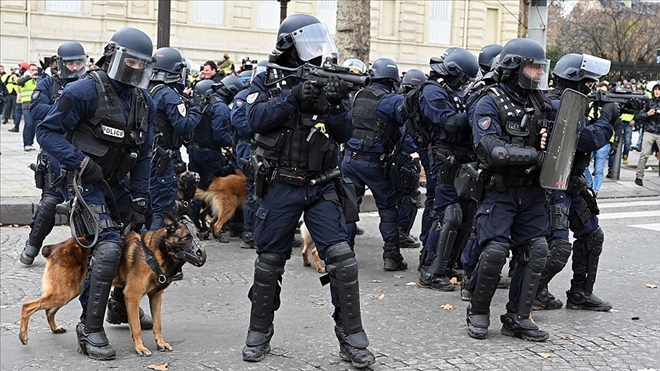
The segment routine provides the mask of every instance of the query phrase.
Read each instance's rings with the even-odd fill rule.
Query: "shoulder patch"
[[[177,106],[178,111],[182,117],[186,117],[186,107],[184,103],[182,103],[178,105]]]
[[[246,101],[249,105],[250,104],[254,103],[259,95],[259,92],[255,92],[247,96]]]
[[[487,130],[490,126],[491,125],[491,121],[490,117],[482,117],[478,122],[478,126],[483,130]]]
[[[241,107],[244,103],[244,101],[240,99],[239,99],[235,101],[235,103],[237,107]]]
[[[32,99],[34,100],[35,99],[40,95],[40,91],[34,91],[32,95]]]

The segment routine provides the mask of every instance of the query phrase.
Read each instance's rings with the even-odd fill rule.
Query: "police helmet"
[[[517,38],[511,40],[505,44],[500,54],[498,69],[501,77],[501,81],[505,82],[515,88],[526,90],[543,90],[547,88],[548,73],[549,63],[545,56],[545,50],[537,41],[525,38]]]
[[[553,74],[559,85],[577,90],[585,94],[590,93],[593,84],[597,82],[600,77],[608,73],[611,65],[610,61],[586,54],[578,54],[573,53],[562,56],[557,62],[554,69]]]
[[[213,91],[217,92],[231,100],[237,93],[241,91],[244,87],[243,83],[240,78],[233,75],[228,75],[222,79],[219,83],[213,85],[212,88]]]
[[[660,81],[649,81],[646,85],[646,89],[647,91],[652,93],[655,86],[656,86],[660,85]]]
[[[152,55],[153,51],[153,46],[152,41],[148,35],[142,31],[136,28],[126,27],[118,30],[112,37],[109,43],[105,46],[103,55],[98,62],[99,67],[107,73],[108,77],[125,84],[136,87],[143,88],[147,88],[152,74],[154,62]]]
[[[427,77],[425,73],[418,69],[409,69],[405,74],[402,79],[401,85],[400,89],[402,93],[406,93],[410,91],[416,87],[421,85],[427,81]]]
[[[166,84],[180,82],[184,82],[186,78],[186,62],[178,50],[168,47],[161,47],[152,55],[155,60],[153,67],[153,72],[151,78],[152,81],[160,81],[166,83]]]
[[[82,76],[87,71],[88,65],[88,57],[85,52],[83,46],[77,42],[65,42],[58,47],[56,56],[57,62],[58,76],[65,80],[75,80]]]
[[[490,44],[483,47],[480,52],[478,56],[478,61],[479,65],[484,73],[489,72],[491,69],[492,62],[494,58],[500,54],[503,48],[501,45],[495,44]]]
[[[206,79],[204,80],[199,81],[194,85],[193,92],[194,96],[198,97],[202,97],[210,95],[211,91],[211,87],[216,83],[212,80],[210,79]]]
[[[443,59],[442,63],[437,64],[432,66],[432,69],[443,77],[452,89],[458,89],[464,84],[469,81],[475,81],[479,73],[479,66],[476,58],[469,52],[462,48],[456,48]]]
[[[347,67],[349,68],[351,72],[356,74],[361,75],[365,74],[367,71],[366,65],[361,61],[358,59],[353,59],[355,58],[351,59],[348,59],[342,63],[342,66]]]
[[[397,63],[393,60],[388,58],[380,58],[374,61],[369,72],[372,81],[377,82],[385,82],[390,81],[398,83],[399,79],[399,71]]]
[[[273,62],[277,62],[281,64],[296,66],[301,65],[307,62],[320,66],[324,56],[328,57],[337,58],[338,52],[334,43],[326,26],[313,16],[304,14],[292,14],[283,20],[279,27],[276,48],[273,54],[274,58]]]
[[[240,72],[238,76],[242,83],[245,88],[249,87],[251,82],[253,72],[254,68],[249,70],[245,70],[241,72]]]

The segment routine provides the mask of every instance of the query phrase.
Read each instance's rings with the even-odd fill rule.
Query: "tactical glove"
[[[316,101],[321,94],[321,89],[314,85],[313,81],[305,81],[295,86],[294,86],[292,90],[292,94],[299,104]]]
[[[350,90],[347,82],[344,81],[335,76],[330,76],[329,80],[324,89],[327,100],[331,105],[336,106],[340,104],[342,100],[348,98]]]
[[[614,121],[620,116],[620,112],[619,107],[617,103],[608,103],[603,106],[601,110],[600,117],[604,119],[614,125]]]
[[[131,229],[137,232],[140,232],[146,223],[146,214],[148,209],[147,202],[145,198],[137,198],[132,201],[132,210],[129,219],[131,225]]]
[[[102,168],[97,164],[89,157],[85,157],[82,164],[82,168],[81,179],[82,183],[100,183],[104,179],[103,172]]]

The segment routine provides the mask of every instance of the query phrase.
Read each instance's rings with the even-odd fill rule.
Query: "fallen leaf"
[[[147,368],[152,369],[158,371],[167,371],[168,369],[168,363],[165,363],[161,365],[150,364],[152,365],[147,366]]]
[[[321,305],[316,308],[318,309],[326,309],[329,307],[326,305]]]
[[[645,286],[648,288],[654,289],[658,287],[657,286],[656,284],[647,283]]]
[[[367,282],[371,283],[379,283],[383,282],[380,280],[372,279]]]
[[[538,355],[545,359],[549,358],[552,355],[549,353],[538,353]]]
[[[457,278],[458,277],[453,277],[448,281],[453,285],[459,285],[460,283]]]
[[[393,277],[397,279],[401,279],[405,277],[402,275],[393,275]]]
[[[535,322],[532,316],[532,313],[530,313],[529,318],[534,324]]]
[[[450,304],[447,303],[447,304],[442,305],[441,308],[442,308],[446,310],[450,310],[455,308]]]
[[[565,336],[563,339],[566,340],[574,340],[574,337],[570,335]]]
[[[383,293],[379,295],[379,297],[378,295],[376,299],[380,301],[384,300],[385,296],[385,294]]]

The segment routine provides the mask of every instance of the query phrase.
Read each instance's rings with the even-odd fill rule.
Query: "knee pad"
[[[285,254],[277,254],[264,252],[258,255],[255,261],[255,284],[268,284],[277,280],[284,272],[284,268],[287,258]]]
[[[598,256],[602,253],[602,250],[604,242],[604,234],[601,228],[598,227],[590,233],[587,237],[586,241],[586,245],[587,249],[591,255]]]
[[[499,276],[502,268],[504,265],[508,256],[510,245],[502,243],[491,241],[484,247],[479,260],[480,271],[478,273],[486,275],[489,277]]]
[[[448,228],[452,230],[456,230],[461,226],[462,220],[462,211],[461,207],[459,203],[452,203],[445,208],[443,222],[444,228]]]
[[[527,253],[526,251],[527,259],[527,266],[532,272],[540,274],[543,270],[546,264],[548,253],[548,245],[546,239],[543,237],[539,237],[530,240],[526,245]]]
[[[332,280],[336,280],[344,282],[347,281],[352,281],[357,278],[358,274],[356,258],[353,251],[347,243],[340,243],[327,248],[325,257],[326,269]]]
[[[102,241],[97,244],[93,254],[91,275],[96,277],[104,281],[111,281],[115,277],[118,265],[121,258],[122,250],[121,244],[117,242],[112,242]]]
[[[550,271],[555,274],[559,272],[564,268],[567,263],[572,250],[571,247],[572,247],[571,243],[565,240],[559,239],[554,239],[548,243],[548,253],[546,265],[546,271]]]

